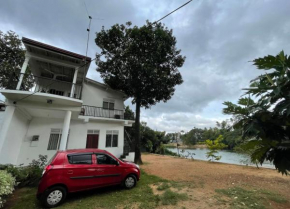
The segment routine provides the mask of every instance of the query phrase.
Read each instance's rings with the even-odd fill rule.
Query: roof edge
[[[92,59],[89,57],[84,56],[79,54],[62,49],[57,47],[53,46],[40,42],[24,37],[22,37],[22,41],[24,44],[28,44],[32,45],[45,49],[56,52],[73,57],[73,58],[77,58],[82,60],[86,60],[85,59],[90,62],[91,62]]]

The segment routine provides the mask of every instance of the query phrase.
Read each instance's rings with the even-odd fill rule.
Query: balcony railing
[[[74,84],[72,82],[63,81],[61,77],[57,77],[56,79],[38,76],[37,76],[30,74],[12,73],[10,77],[7,81],[7,84],[6,89],[15,90],[17,86],[20,76],[23,75],[23,81],[20,90],[34,92],[38,92],[52,94],[62,96],[70,97],[72,86],[74,85],[74,93],[73,98],[80,99],[81,99],[81,95],[82,87],[83,86]]]
[[[80,115],[86,116],[97,117],[109,118],[120,119],[124,119],[124,110],[110,109],[106,109],[102,107],[98,107],[92,106],[83,105],[81,110]]]

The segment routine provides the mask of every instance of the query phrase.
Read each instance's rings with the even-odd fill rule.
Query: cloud
[[[176,131],[183,129],[187,130],[193,127],[207,127],[215,125],[215,121],[226,117],[222,115],[223,101],[236,101],[243,92],[241,88],[248,86],[250,80],[262,73],[254,67],[250,61],[256,58],[270,54],[276,54],[283,49],[286,53],[290,54],[290,44],[289,40],[290,26],[290,0],[269,0],[259,1],[245,0],[241,1],[209,0],[203,1],[193,1],[189,4],[168,17],[162,21],[168,27],[172,30],[177,39],[177,46],[187,58],[185,64],[180,70],[184,80],[184,84],[177,86],[173,98],[165,103],[160,103],[146,110],[142,109],[142,120],[147,121],[148,125],[159,130]],[[83,1],[72,1],[68,0],[56,1],[32,0],[28,3],[21,0],[10,0],[0,5],[0,29],[4,31],[13,30],[19,34],[40,41],[85,55],[86,47],[88,20]],[[100,31],[102,25],[108,28],[117,23],[121,24],[130,21],[139,26],[143,25],[146,20],[155,21],[184,3],[184,0],[142,0],[138,1],[130,0],[123,1],[113,0],[109,1],[101,0],[97,1],[85,0],[89,12],[93,17],[88,55],[94,58],[95,54],[99,50],[94,41],[95,36],[94,32]],[[91,78],[101,81],[100,75],[95,71],[96,67],[93,62],[87,75]],[[129,100],[125,103],[129,105],[134,109]]]

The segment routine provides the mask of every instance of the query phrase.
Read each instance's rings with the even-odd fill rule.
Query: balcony
[[[10,77],[10,78],[7,79],[7,84],[6,89],[9,90],[16,90],[17,85],[21,75],[23,75],[23,81],[21,87],[20,85],[20,90],[25,91],[33,92],[37,92],[51,94],[60,96],[69,97],[77,99],[81,99],[81,95],[82,87],[81,85],[74,84],[71,82],[65,81],[68,80],[64,77],[55,77],[57,78],[46,76],[48,77],[41,76],[37,76],[30,74],[24,74],[20,73],[16,74],[17,73],[12,73]],[[74,88],[74,94],[72,97],[70,93]]]
[[[106,109],[102,107],[98,107],[92,106],[83,105],[81,110],[80,115],[85,116],[97,117],[106,118],[116,119],[120,119],[124,120],[124,110],[112,109]]]

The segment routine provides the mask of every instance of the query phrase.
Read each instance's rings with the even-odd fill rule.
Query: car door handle
[[[73,174],[73,170],[68,170],[67,174]]]

